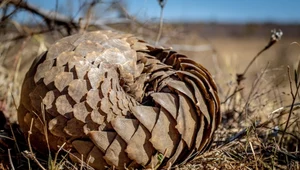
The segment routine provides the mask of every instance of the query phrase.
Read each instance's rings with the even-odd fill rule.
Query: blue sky
[[[190,20],[231,22],[236,22],[259,21],[264,22],[264,21],[287,22],[300,22],[300,0],[168,0],[165,9],[164,18],[167,20]],[[156,0],[133,0],[129,5],[129,9],[132,13],[136,13],[138,11],[146,16],[159,16],[160,7],[159,9]]]
[[[168,0],[164,12],[164,21],[196,21],[219,22],[239,22],[243,23],[248,22],[266,22],[291,23],[300,23],[300,0]],[[158,20],[160,12],[160,8],[156,0],[122,0],[127,3],[127,9],[130,14],[133,15],[142,20]],[[37,6],[51,10],[55,9],[55,4],[56,0],[28,0],[28,2]],[[71,7],[75,10],[78,9],[78,0],[58,0],[58,2],[66,8],[59,9],[63,11]],[[104,0],[104,2],[109,2],[109,0]]]

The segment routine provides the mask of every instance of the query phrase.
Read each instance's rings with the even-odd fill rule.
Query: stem
[[[163,13],[164,7],[166,3],[167,0],[159,0],[159,4],[161,8],[160,14],[160,18],[159,31],[157,36],[155,45],[157,45],[160,39],[162,33],[163,23]]]
[[[245,75],[250,67],[253,63],[263,52],[267,50],[271,47],[278,41],[280,40],[282,35],[282,31],[281,30],[275,31],[277,30],[272,30],[271,33],[272,33],[271,36],[269,43],[260,51],[256,54],[256,55],[250,62],[247,66],[243,73],[241,74],[244,75]]]
[[[275,29],[273,30],[271,30],[271,36],[269,41],[267,45],[261,50],[257,53],[249,63],[243,72],[243,73],[235,75],[238,77],[236,79],[237,83],[237,87],[236,85],[234,92],[229,96],[231,97],[225,98],[227,99],[223,102],[221,103],[224,103],[235,95],[241,88],[240,86],[242,81],[245,79],[245,75],[251,66],[254,62],[263,52],[267,50],[271,47],[278,41],[280,40],[283,34],[281,30],[276,31]]]
[[[290,107],[289,113],[286,124],[285,125],[285,129],[284,127],[283,133],[280,140],[279,144],[280,148],[282,145],[283,139],[289,124],[289,122],[291,118],[292,113],[296,99],[297,94],[298,95],[300,83],[299,82],[296,86],[296,90],[295,95],[292,90],[291,88],[291,94],[293,98],[292,103]],[[290,74],[290,70],[288,66],[289,81],[291,82]]]

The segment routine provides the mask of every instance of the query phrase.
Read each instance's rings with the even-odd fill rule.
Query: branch
[[[9,4],[14,5],[16,8],[23,9],[36,15],[44,19],[50,30],[52,30],[53,26],[55,25],[64,26],[67,30],[69,35],[70,33],[71,35],[71,30],[74,28],[78,28],[78,23],[75,22],[70,18],[56,12],[54,12],[39,8],[35,6],[23,1],[24,0],[9,0],[8,3]],[[0,0],[1,4],[3,0]]]
[[[71,18],[59,13],[54,11],[50,11],[45,9],[39,8],[33,5],[21,0],[8,0],[7,3],[15,6],[16,8],[23,9],[36,15],[44,19],[49,28],[49,30],[53,30],[53,26],[57,25],[60,26],[64,26],[67,30],[69,35],[71,32],[74,29],[78,30],[80,27],[80,23]],[[104,29],[112,29],[105,24],[112,23],[127,23],[129,19],[125,18],[118,18],[120,19],[108,20],[95,20],[89,21],[85,20],[81,20],[81,22],[87,23],[88,21],[89,25],[94,25]],[[6,0],[0,0],[0,4],[1,3]]]

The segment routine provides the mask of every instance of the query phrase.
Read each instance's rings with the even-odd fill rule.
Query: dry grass
[[[222,123],[215,135],[215,139],[208,152],[194,156],[192,161],[175,168],[184,170],[191,169],[300,169],[300,111],[299,96],[296,91],[298,85],[294,79],[294,72],[293,63],[298,63],[297,57],[300,53],[300,48],[288,45],[294,40],[288,39],[281,41],[274,47],[265,52],[257,59],[244,76],[245,80],[238,83],[235,76],[244,70],[256,53],[268,43],[268,35],[264,38],[229,38],[220,37],[208,38],[208,41],[192,33],[188,35],[175,34],[171,31],[167,34],[162,34],[161,40],[166,44],[183,44],[195,47],[196,51],[189,51],[185,49],[178,49],[183,53],[187,54],[201,63],[212,72],[219,86],[223,117]],[[16,123],[16,106],[19,100],[20,86],[25,73],[34,57],[47,48],[47,46],[54,40],[46,41],[50,35],[39,35],[15,41],[7,41],[0,46],[0,116],[5,116],[8,121],[4,121],[0,117],[0,169],[91,169],[86,165],[75,165],[68,161],[66,151],[60,150],[61,154],[56,154],[46,157],[40,155],[31,149],[29,139],[24,139]],[[207,44],[211,45],[213,49],[199,52],[196,48]],[[291,66],[288,76],[287,65]],[[5,34],[6,38],[14,35]]]

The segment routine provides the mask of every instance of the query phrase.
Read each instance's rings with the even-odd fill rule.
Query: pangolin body
[[[70,158],[76,162],[83,161],[96,169],[104,169],[108,167],[113,167],[117,169],[124,169],[125,167],[136,168],[168,167],[187,161],[192,155],[205,151],[210,143],[214,132],[220,122],[220,107],[216,86],[209,72],[201,65],[183,55],[167,49],[154,47],[132,35],[106,31],[97,31],[77,34],[61,39],[51,46],[49,50],[36,59],[27,73],[22,88],[20,105],[18,109],[18,120],[21,128],[26,136],[31,129],[31,145],[39,151],[47,153],[49,149],[55,153],[62,144],[66,150],[70,150]],[[158,159],[164,154],[164,160]]]

